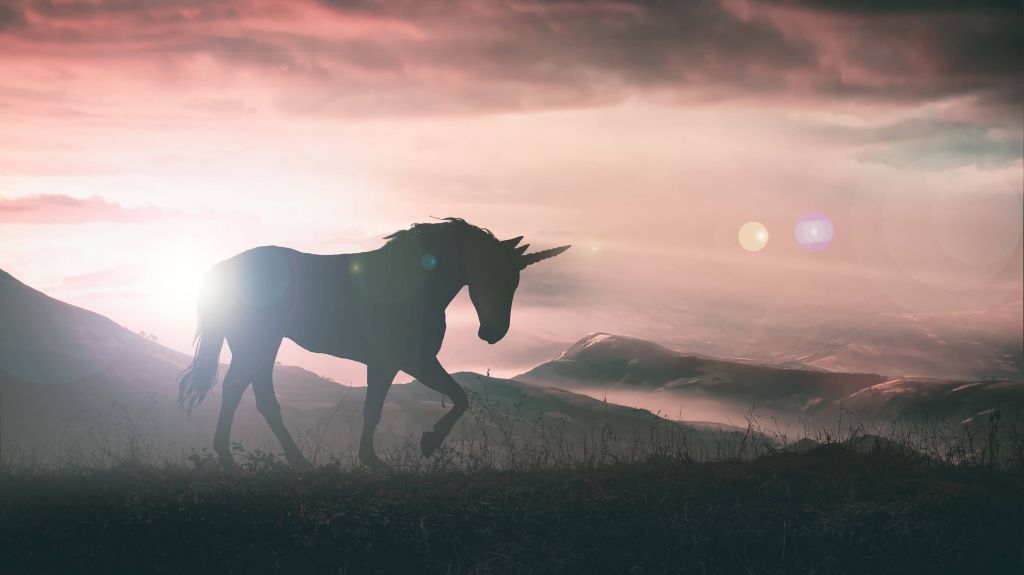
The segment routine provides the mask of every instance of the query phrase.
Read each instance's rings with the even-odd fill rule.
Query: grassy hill
[[[242,474],[223,474],[208,449],[219,402],[214,398],[187,417],[175,407],[177,374],[191,360],[91,312],[56,301],[0,273],[0,573],[81,572],[580,573],[1019,573],[1024,567],[1024,424],[1000,415],[1020,398],[1019,381],[949,382],[789,369],[679,354],[646,341],[605,335],[584,338],[559,358],[514,379],[499,379],[468,372],[453,374],[471,396],[472,409],[434,459],[420,458],[415,441],[448,407],[439,395],[413,381],[392,386],[377,441],[393,473],[374,476],[352,463],[365,388],[342,386],[297,367],[277,366],[274,376],[286,419],[307,455],[320,465],[314,472],[295,474],[274,455],[278,448],[247,394],[233,428]],[[559,387],[581,390],[625,390],[740,403],[755,400],[781,410],[809,410],[821,404],[844,402],[876,418],[967,408],[976,426],[963,425],[966,442],[935,427],[916,435],[874,435],[859,426],[820,429],[814,440],[713,423],[681,423]]]
[[[1024,475],[982,467],[937,465],[923,460],[877,453],[861,454],[828,444],[799,455],[786,453],[752,460],[698,463],[678,458],[656,458],[634,463],[509,472],[499,471],[404,473],[383,477],[329,468],[302,475],[266,468],[237,476],[176,468],[112,470],[85,474],[0,475],[0,573],[65,572],[231,573],[259,572],[496,574],[501,573],[807,573],[854,574],[957,573],[1020,574],[1024,533]]]
[[[176,407],[178,375],[192,359],[128,330],[105,317],[46,296],[4,273],[0,279],[0,462],[28,465],[67,463],[106,466],[128,459],[147,461],[182,458],[209,445],[219,409],[218,390],[188,418]],[[455,376],[474,398],[472,411],[452,437],[450,444],[496,439],[505,455],[514,451],[517,444],[547,438],[551,449],[576,450],[597,429],[616,431],[602,439],[606,445],[628,443],[633,436],[649,434],[654,427],[667,427],[706,443],[717,442],[720,433],[669,422],[643,410],[607,404],[587,396],[511,380],[462,373]],[[304,451],[320,460],[349,457],[362,425],[361,412],[366,388],[342,386],[297,367],[278,365],[274,371],[275,385],[285,418]],[[392,386],[377,437],[383,451],[397,451],[422,431],[429,429],[448,407],[440,395],[415,382]],[[237,414],[232,438],[249,450],[278,451],[278,445],[258,413],[249,390]]]
[[[524,381],[564,387],[602,386],[643,390],[668,390],[681,394],[701,394],[745,402],[757,402],[766,406],[798,410],[809,403],[827,403],[885,380],[884,376],[872,374],[852,374],[774,367],[739,361],[683,354],[642,339],[596,332],[575,343],[556,359],[542,364],[517,377]]]
[[[643,405],[643,393],[669,405],[674,400],[685,405],[710,400],[739,411],[753,407],[769,415],[794,421],[807,418],[819,425],[838,418],[843,410],[871,422],[918,421],[928,417],[960,421],[998,410],[1024,414],[1024,381],[1001,380],[961,381],[833,372],[821,370],[788,368],[683,354],[642,339],[599,333],[584,337],[558,357],[515,378],[528,382],[593,393],[605,390],[613,401],[630,398]],[[625,390],[642,395],[624,395]]]

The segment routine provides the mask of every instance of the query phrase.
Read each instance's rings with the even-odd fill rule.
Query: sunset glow
[[[153,298],[159,300],[161,305],[172,305],[178,307],[185,305],[196,306],[203,285],[203,280],[208,268],[215,261],[195,246],[170,246],[163,251],[156,254],[147,262],[148,266],[149,280],[145,288]]]
[[[820,339],[840,341],[879,313],[978,320],[999,342],[1021,342],[1022,320],[1005,313],[1022,300],[1022,138],[1019,10],[1006,2],[989,8],[862,5],[757,0],[665,3],[487,2],[425,3],[216,1],[172,2],[21,2],[0,5],[0,267],[48,294],[102,313],[186,352],[192,342],[198,281],[214,263],[256,245],[280,245],[321,254],[377,249],[386,234],[435,217],[460,216],[505,238],[522,235],[537,249],[576,244],[558,263],[523,276],[508,338],[495,347],[477,341],[474,315],[464,293],[452,306],[443,358],[452,369],[490,369],[508,376],[555,354],[582,335],[597,331],[636,334],[696,352],[769,359],[785,348],[806,345],[809,326],[830,326]],[[361,382],[361,368],[285,345],[280,358],[347,381]],[[812,211],[826,218],[800,223]]]

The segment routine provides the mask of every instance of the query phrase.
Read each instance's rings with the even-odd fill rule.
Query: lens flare
[[[749,221],[741,226],[738,233],[738,240],[742,248],[750,252],[757,252],[763,249],[770,238],[767,228],[762,223],[755,221]]]
[[[796,224],[794,230],[795,239],[802,249],[811,252],[819,252],[825,250],[830,244],[834,236],[834,226],[827,216],[819,212],[811,212],[803,215]]]
[[[432,254],[426,254],[420,259],[420,264],[422,268],[428,271],[431,271],[435,269],[437,265],[437,258]]]

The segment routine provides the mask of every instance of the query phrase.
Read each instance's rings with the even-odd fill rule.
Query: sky
[[[323,254],[379,248],[386,234],[433,217],[460,216],[503,237],[523,236],[537,249],[573,243],[569,253],[524,271],[509,336],[495,347],[476,339],[475,315],[464,292],[452,305],[442,361],[452,370],[477,369],[510,376],[546,359],[589,332],[602,331],[646,337],[686,351],[767,361],[849,343],[869,329],[890,329],[893,317],[924,325],[931,341],[953,341],[964,324],[1008,350],[1024,346],[1021,319],[1024,163],[1024,36],[1020,1],[819,0],[417,2],[407,1],[115,0],[71,1],[0,0],[0,268],[54,297],[102,313],[175,349],[190,352],[197,285],[207,267],[251,246],[275,244]],[[358,366],[286,345],[278,358],[357,385],[364,379]],[[795,229],[802,218],[826,223],[832,241],[801,246]],[[737,237],[743,224],[762,223],[761,250],[747,251]]]

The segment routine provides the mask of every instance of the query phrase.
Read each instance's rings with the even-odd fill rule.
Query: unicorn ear
[[[559,247],[524,255],[520,257],[520,269],[523,269],[528,266],[543,260],[554,257],[564,252],[569,249],[572,245],[567,245]]]
[[[523,245],[518,247],[513,250],[516,256],[522,256],[526,251],[529,248],[530,244],[525,244]]]
[[[501,241],[502,244],[509,248],[513,248],[517,246],[522,240],[524,236],[519,236],[517,237]]]

